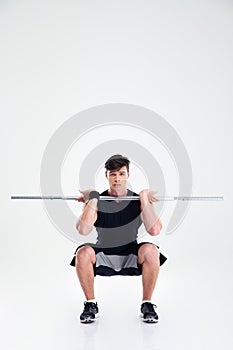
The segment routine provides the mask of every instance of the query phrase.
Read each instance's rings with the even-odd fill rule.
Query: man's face
[[[129,174],[126,166],[124,166],[118,170],[111,170],[106,171],[106,178],[108,179],[110,187],[110,189],[114,191],[121,192],[125,190],[126,188],[127,179],[129,178]]]

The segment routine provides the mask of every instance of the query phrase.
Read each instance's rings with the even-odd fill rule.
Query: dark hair
[[[105,165],[105,169],[108,170],[112,171],[113,169],[114,171],[118,170],[124,166],[128,167],[127,168],[128,173],[129,171],[129,166],[130,162],[128,158],[123,156],[119,154],[117,154],[112,156],[106,161]]]

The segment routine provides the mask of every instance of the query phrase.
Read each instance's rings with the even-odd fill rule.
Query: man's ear
[[[108,180],[107,174],[107,171],[105,171],[105,176]]]

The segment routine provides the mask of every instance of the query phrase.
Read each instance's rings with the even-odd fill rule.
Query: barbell
[[[160,201],[223,201],[225,197],[221,196],[156,196],[156,198]],[[11,198],[13,200],[75,200],[77,201],[78,196],[50,196],[52,195],[44,196],[22,195],[12,195]],[[126,196],[122,197],[112,196],[100,196],[99,199],[101,201],[137,201],[141,200],[139,196]]]

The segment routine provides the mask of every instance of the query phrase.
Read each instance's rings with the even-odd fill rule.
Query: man
[[[150,235],[155,236],[159,234],[163,225],[154,211],[153,202],[158,201],[155,196],[155,192],[151,192],[146,189],[141,191],[139,194],[140,201],[118,201],[117,197],[133,196],[138,195],[127,188],[127,181],[129,177],[129,167],[130,161],[125,157],[121,155],[114,155],[107,160],[105,164],[105,175],[109,183],[109,189],[100,194],[104,196],[115,196],[117,201],[104,201],[99,201],[99,193],[94,190],[79,191],[83,194],[77,200],[85,203],[83,211],[77,222],[76,227],[78,231],[81,235],[88,235],[95,225],[97,232],[97,240],[96,244],[85,244],[80,246],[76,249],[74,258],[71,262],[71,266],[76,266],[76,271],[83,291],[86,298],[84,305],[84,310],[80,317],[81,323],[89,323],[95,321],[98,316],[98,305],[95,299],[94,290],[94,278],[97,274],[106,276],[119,275],[142,275],[143,294],[141,308],[141,317],[143,321],[153,323],[158,322],[158,315],[156,312],[156,305],[152,304],[151,300],[159,272],[160,266],[166,261],[166,257],[160,253],[157,246],[151,243],[144,242],[138,244],[137,239],[138,230],[143,222],[147,231]]]

